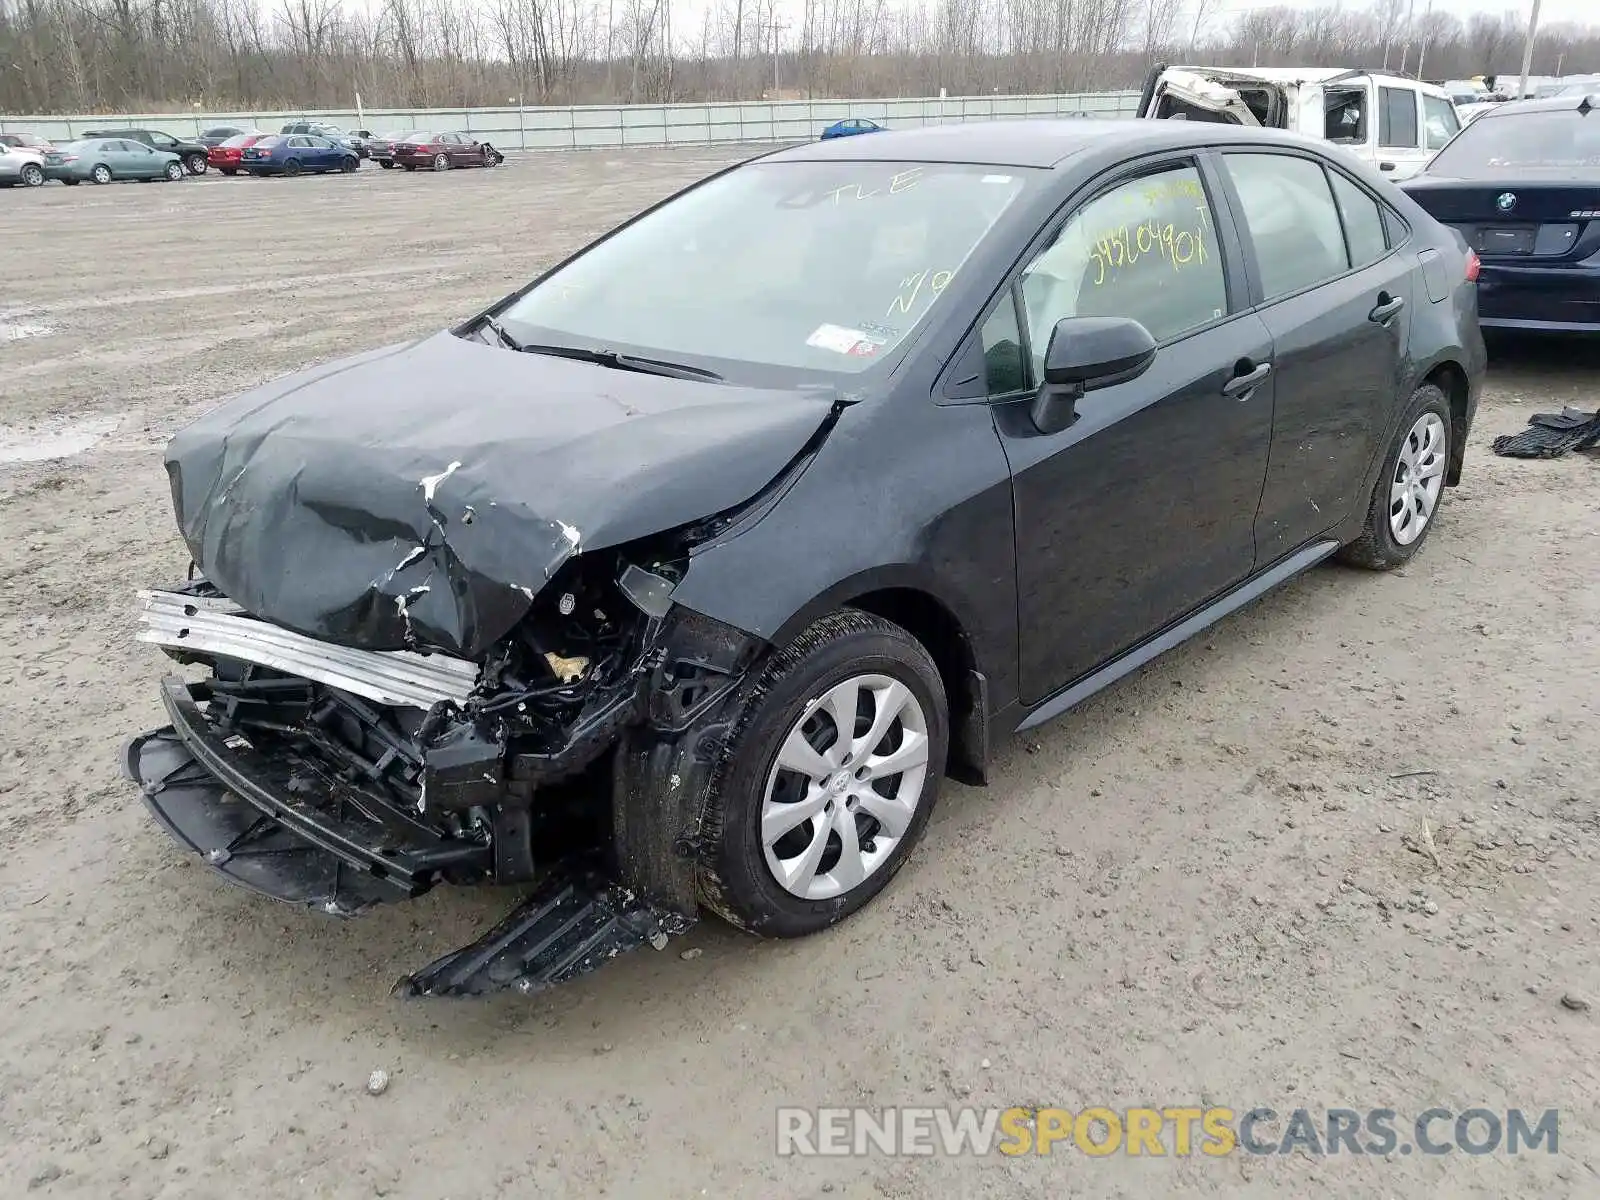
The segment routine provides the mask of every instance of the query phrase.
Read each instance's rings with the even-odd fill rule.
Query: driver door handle
[[[1270,375],[1272,368],[1271,363],[1262,363],[1247,371],[1236,374],[1223,386],[1222,391],[1225,396],[1242,400],[1248,399],[1253,390]]]
[[[1390,296],[1388,292],[1382,292],[1378,298],[1378,302],[1368,315],[1368,319],[1372,322],[1382,324],[1386,323],[1403,308],[1405,302],[1403,298]]]

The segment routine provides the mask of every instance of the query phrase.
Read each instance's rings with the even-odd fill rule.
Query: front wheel
[[[354,156],[346,156],[341,160],[340,167],[341,172],[346,173],[355,172],[359,166],[359,160]]]
[[[395,165],[392,160],[386,159],[380,159],[378,162],[380,167],[385,170],[392,169]]]
[[[237,174],[237,168],[228,168],[224,167],[219,169],[225,176],[232,177]]]
[[[167,164],[164,170],[164,176],[167,181],[180,181],[184,176],[184,170],[181,164],[175,162]]]
[[[44,173],[39,165],[32,163],[25,163],[21,169],[20,175],[21,181],[26,187],[40,187],[45,181]]]
[[[1400,423],[1398,437],[1389,450],[1369,504],[1366,523],[1360,536],[1339,551],[1339,558],[1348,564],[1376,570],[1389,570],[1402,565],[1415,556],[1432,527],[1450,460],[1451,416],[1448,398],[1440,388],[1431,384],[1419,387],[1413,394]]]
[[[100,185],[109,184],[113,178],[111,170],[105,164],[97,164],[91,171],[90,176],[95,183]]]
[[[204,174],[208,168],[208,160],[206,155],[198,153],[190,154],[183,162],[190,174],[197,175]]]
[[[947,703],[940,675],[925,649],[906,630],[877,617],[847,608],[820,618],[771,659],[754,684],[747,687],[713,776],[703,828],[708,846],[698,877],[701,902],[740,927],[763,936],[794,937],[818,932],[870,902],[902,865],[929,820],[945,764],[948,735]]]
[[[439,153],[434,156],[432,162],[432,166],[435,171],[444,171],[450,168],[450,159],[448,153]]]

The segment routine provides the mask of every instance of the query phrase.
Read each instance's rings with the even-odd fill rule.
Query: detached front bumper
[[[350,804],[328,804],[317,783],[292,764],[269,759],[215,732],[198,705],[209,698],[209,687],[170,676],[162,681],[162,697],[171,725],[131,739],[124,753],[124,771],[140,788],[146,806],[170,836],[230,882],[267,897],[349,917],[379,903],[413,897],[453,874],[476,875],[493,866],[491,847],[446,839],[420,825],[398,832]],[[592,861],[574,860],[555,865],[520,904],[482,938],[399,980],[395,991],[410,995],[466,995],[513,988],[528,994],[563,983],[645,943],[663,948],[669,935],[685,931],[693,920],[643,903],[613,881]]]

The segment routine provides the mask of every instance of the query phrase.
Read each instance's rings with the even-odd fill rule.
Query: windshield
[[[1600,167],[1600,120],[1574,109],[1498,115],[1472,122],[1433,160],[1428,173],[1467,179],[1497,178],[1511,171],[1532,175],[1568,175],[1577,170],[1593,171]]]
[[[700,357],[806,370],[857,373],[886,358],[928,314],[979,242],[1029,181],[1031,170],[964,165],[839,161],[753,164],[712,179],[615,234],[556,272],[498,315],[522,341],[589,344],[657,358]]]

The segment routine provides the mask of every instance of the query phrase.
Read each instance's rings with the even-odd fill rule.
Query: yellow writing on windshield
[[[1192,227],[1183,227],[1172,221],[1163,222],[1155,218],[1148,218],[1131,227],[1126,224],[1106,230],[1092,238],[1092,256],[1097,270],[1092,286],[1100,286],[1113,274],[1146,258],[1165,263],[1175,273],[1192,264],[1202,264],[1208,261],[1207,230],[1207,211],[1203,205],[1196,210],[1200,215]]]
[[[943,291],[953,277],[954,272],[949,270],[930,271],[924,270],[907,277],[901,281],[899,292],[886,311],[889,316],[897,313],[910,314],[926,284],[927,298],[929,303]]]

